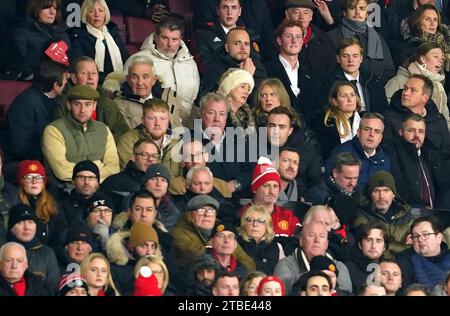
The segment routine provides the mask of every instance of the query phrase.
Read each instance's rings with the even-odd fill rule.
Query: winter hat
[[[87,85],[76,85],[71,87],[68,91],[67,98],[70,100],[97,100],[100,96],[97,90],[93,89],[91,86]]]
[[[258,188],[262,185],[269,181],[273,180],[278,182],[278,183],[281,188],[281,179],[279,173],[273,165],[269,158],[262,156],[258,159],[257,164],[253,172],[252,176],[251,189],[254,194]]]
[[[34,210],[30,206],[23,204],[16,204],[9,210],[8,229],[9,230],[17,223],[21,221],[28,220],[32,220],[37,223],[38,219],[37,218]]]
[[[340,194],[333,197],[328,198],[325,204],[331,207],[335,212],[342,226],[343,225],[348,225],[353,222],[356,217],[358,210],[358,205],[357,201],[353,198],[345,195]]]
[[[140,268],[138,277],[136,279],[134,285],[133,296],[162,296],[162,294],[158,287],[158,282],[155,275],[154,275],[151,270],[148,266],[144,266]]]
[[[231,68],[223,74],[219,80],[219,84],[218,93],[225,97],[235,88],[241,84],[246,83],[250,85],[250,91],[252,91],[255,85],[254,80],[251,74],[247,71],[242,69],[235,68]]]
[[[68,57],[66,53],[68,49],[68,44],[64,41],[62,40],[57,42],[51,43],[49,47],[45,50],[45,54],[49,57],[54,61],[58,63],[65,64],[63,65],[69,66],[69,61]]]
[[[335,263],[331,259],[326,256],[316,256],[311,259],[310,264],[310,271],[319,271],[328,270],[335,273],[337,276],[338,272]]]
[[[378,171],[371,176],[367,185],[368,187],[368,193],[370,194],[375,188],[380,187],[386,187],[390,188],[395,195],[397,195],[395,180],[392,175],[388,172],[384,171]]]
[[[294,8],[292,7],[299,8],[297,7],[310,8],[312,11],[315,7],[315,6],[312,0],[287,0],[287,2],[285,4],[285,9]]]
[[[218,210],[220,206],[218,201],[212,197],[208,195],[204,194],[200,194],[188,200],[187,206],[188,210],[196,210],[203,207],[207,205],[213,206],[216,210]]]
[[[21,185],[21,181],[25,175],[32,173],[35,173],[45,177],[44,180],[45,185],[47,183],[46,172],[45,168],[40,161],[36,160],[25,160],[20,162],[19,161],[18,167],[17,178],[17,182],[19,186]]]
[[[137,222],[132,225],[130,232],[130,235],[128,244],[130,248],[134,248],[139,245],[147,241],[152,241],[158,244],[159,243],[159,239],[157,234],[155,230],[149,225],[142,222]]]
[[[100,206],[105,206],[109,208],[114,211],[114,205],[113,201],[109,195],[105,193],[97,191],[89,200],[90,201],[88,209],[88,214],[96,208]]]
[[[144,186],[146,182],[150,179],[154,177],[161,177],[165,178],[169,183],[171,179],[171,175],[168,169],[164,165],[160,164],[151,164],[147,169],[143,178],[143,182]]]
[[[88,294],[89,292],[88,286],[86,280],[76,273],[72,273],[70,274],[66,274],[61,277],[58,287],[58,296],[65,296],[67,292],[76,287],[83,287],[86,291]]]
[[[275,276],[267,276],[261,280],[258,286],[257,291],[258,296],[261,296],[263,285],[264,287],[264,284],[269,282],[274,281],[280,284],[281,285],[282,295],[283,296],[285,296],[285,288],[284,284],[282,280]]]
[[[92,249],[96,248],[94,246],[94,238],[92,230],[85,224],[82,222],[78,222],[72,224],[69,229],[66,236],[65,243],[64,245],[67,245],[72,242],[77,241],[83,241],[88,242]]]
[[[225,222],[219,222],[215,224],[211,237],[214,237],[215,235],[224,231],[228,231],[233,232],[236,236],[237,234],[237,232],[235,227]]]
[[[83,160],[85,161],[81,161],[76,164],[73,169],[72,179],[74,180],[77,174],[82,171],[90,171],[96,175],[98,181],[100,181],[100,172],[98,167],[96,164],[89,160]]]
[[[203,269],[213,269],[219,272],[221,268],[215,258],[210,254],[205,253],[199,257],[194,260],[191,270],[195,273]]]

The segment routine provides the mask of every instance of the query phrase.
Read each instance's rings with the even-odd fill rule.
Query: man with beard
[[[191,288],[186,295],[193,296],[212,296],[212,288],[214,281],[219,274],[220,268],[217,262],[212,255],[208,254],[203,254],[194,261],[192,267],[193,280],[193,284]]]
[[[84,160],[90,160],[96,164],[100,172],[100,177],[99,182],[102,182],[106,177],[119,172],[119,161],[116,147],[114,139],[108,127],[103,123],[92,119],[92,115],[96,108],[99,93],[91,87],[87,85],[78,85],[69,89],[67,96],[68,100],[66,105],[71,115],[61,118],[49,124],[44,131],[42,144],[44,156],[50,167],[55,177],[62,182],[68,182],[72,180],[72,171],[77,163]]]
[[[186,113],[190,113],[193,104],[198,94],[200,83],[200,77],[196,63],[188,48],[182,39],[184,30],[183,21],[175,17],[171,17],[162,21],[156,25],[155,32],[146,38],[141,47],[142,50],[130,57],[123,67],[126,71],[136,56],[144,56],[148,57],[153,61],[155,74],[160,80],[163,89],[170,88],[171,92],[176,99],[180,101],[180,105]]]
[[[169,128],[170,122],[170,112],[169,105],[164,101],[160,99],[151,99],[144,102],[143,115],[141,115],[142,124],[138,125],[137,127],[123,135],[117,145],[121,169],[123,168],[133,155],[133,146],[135,142],[141,139],[149,139],[157,144],[160,154],[160,158],[158,161],[168,168],[171,174],[175,175],[179,173],[179,164],[174,161],[171,156],[173,150],[179,142],[180,138],[179,136],[172,134],[172,132]]]
[[[230,68],[239,68],[248,71],[253,77],[255,82],[255,86],[259,86],[260,82],[268,77],[264,68],[257,55],[251,52],[251,46],[252,46],[249,34],[245,28],[239,27],[235,27],[228,32],[224,47],[216,51],[212,57],[210,62],[206,67],[200,91],[201,96],[216,89],[220,78],[224,72]]]
[[[395,180],[390,173],[383,171],[379,171],[372,176],[366,186],[365,191],[360,203],[361,207],[353,223],[353,229],[357,234],[363,226],[369,223],[374,223],[379,222],[385,225],[386,229],[391,240],[389,247],[384,255],[387,258],[391,258],[401,251],[407,248],[406,240],[409,233],[409,229],[412,221],[411,207],[398,197]]]
[[[391,141],[386,143],[385,148],[392,161],[392,174],[397,181],[400,195],[405,201],[415,207],[426,208],[440,207],[444,208],[448,208],[448,185],[446,184],[448,180],[448,168],[444,167],[445,161],[440,152],[432,147],[429,141],[427,141],[428,126],[425,118],[417,114],[411,114],[405,118],[399,131],[400,137],[398,136]]]
[[[295,203],[301,199],[298,189],[297,178],[299,169],[300,161],[300,153],[294,148],[289,147],[285,147],[280,149],[279,153],[277,170],[280,175],[281,179],[281,184],[280,193],[277,202],[278,204],[282,205],[289,202],[293,202]]]

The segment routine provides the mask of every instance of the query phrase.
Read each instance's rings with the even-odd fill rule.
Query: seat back
[[[139,18],[133,17],[125,17],[124,19],[127,31],[126,36],[126,40],[127,46],[130,54],[139,50],[146,37],[153,33],[156,27],[156,24],[146,19]]]
[[[113,14],[115,15],[111,15],[111,21],[116,24],[117,28],[118,26],[118,31],[119,35],[124,43],[126,43],[126,28],[124,18],[121,14]]]
[[[176,13],[184,12],[188,12],[192,13],[194,9],[194,1],[196,0],[181,0],[183,1],[177,0],[169,0],[169,4],[171,12]]]
[[[31,86],[31,82],[17,81],[0,80],[0,127],[3,127],[5,122],[7,110],[17,96],[21,93],[26,89]]]

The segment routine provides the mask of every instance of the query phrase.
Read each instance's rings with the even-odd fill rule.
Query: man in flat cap
[[[76,163],[83,160],[92,160],[98,167],[101,175],[100,182],[102,182],[106,177],[119,172],[119,161],[117,151],[113,137],[108,127],[104,124],[92,119],[92,115],[96,108],[96,101],[99,97],[99,93],[91,87],[87,85],[78,85],[69,89],[67,97],[67,107],[70,113],[70,116],[59,119],[51,123],[45,128],[43,138],[43,153],[50,167],[57,179],[64,182],[68,182],[72,180],[72,171]]]

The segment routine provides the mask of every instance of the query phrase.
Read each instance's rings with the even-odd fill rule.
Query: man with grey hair
[[[334,261],[338,272],[337,285],[338,288],[344,291],[352,292],[352,285],[348,269],[342,262],[335,260],[327,251],[329,243],[328,236],[327,226],[323,224],[315,222],[311,222],[303,226],[298,239],[299,245],[290,256],[288,256],[280,260],[276,266],[274,271],[274,275],[278,276],[284,283],[287,293],[289,293],[292,287],[302,274],[310,271],[310,262],[313,257],[318,256],[326,256]]]
[[[121,94],[114,99],[130,128],[131,129],[141,124],[143,113],[143,103],[147,100],[161,97],[162,92],[154,71],[154,64],[151,58],[147,56],[131,56],[127,62],[127,73],[126,80],[121,87]]]
[[[28,272],[28,261],[25,248],[21,244],[14,242],[9,242],[0,247],[0,296],[48,296],[52,295],[51,291],[47,288],[45,283],[39,277]]]
[[[194,102],[198,94],[200,83],[200,78],[197,65],[182,38],[184,30],[183,21],[175,17],[170,17],[157,24],[155,32],[149,35],[143,43],[139,52],[131,56],[129,60],[125,63],[124,69],[128,69],[133,59],[138,56],[145,56],[153,60],[154,66],[154,74],[161,80],[164,93],[162,99],[167,100],[170,105],[175,105],[177,111],[181,111],[180,116],[184,121],[190,120],[190,113]]]
[[[389,157],[383,150],[380,145],[383,138],[384,126],[384,119],[381,114],[374,112],[367,112],[362,115],[357,134],[353,139],[349,140],[333,149],[326,163],[326,174],[330,174],[333,161],[338,153],[347,152],[353,153],[360,160],[361,164],[358,180],[358,186],[363,187],[365,186],[371,176],[378,171],[382,171],[391,172],[391,162]]]

